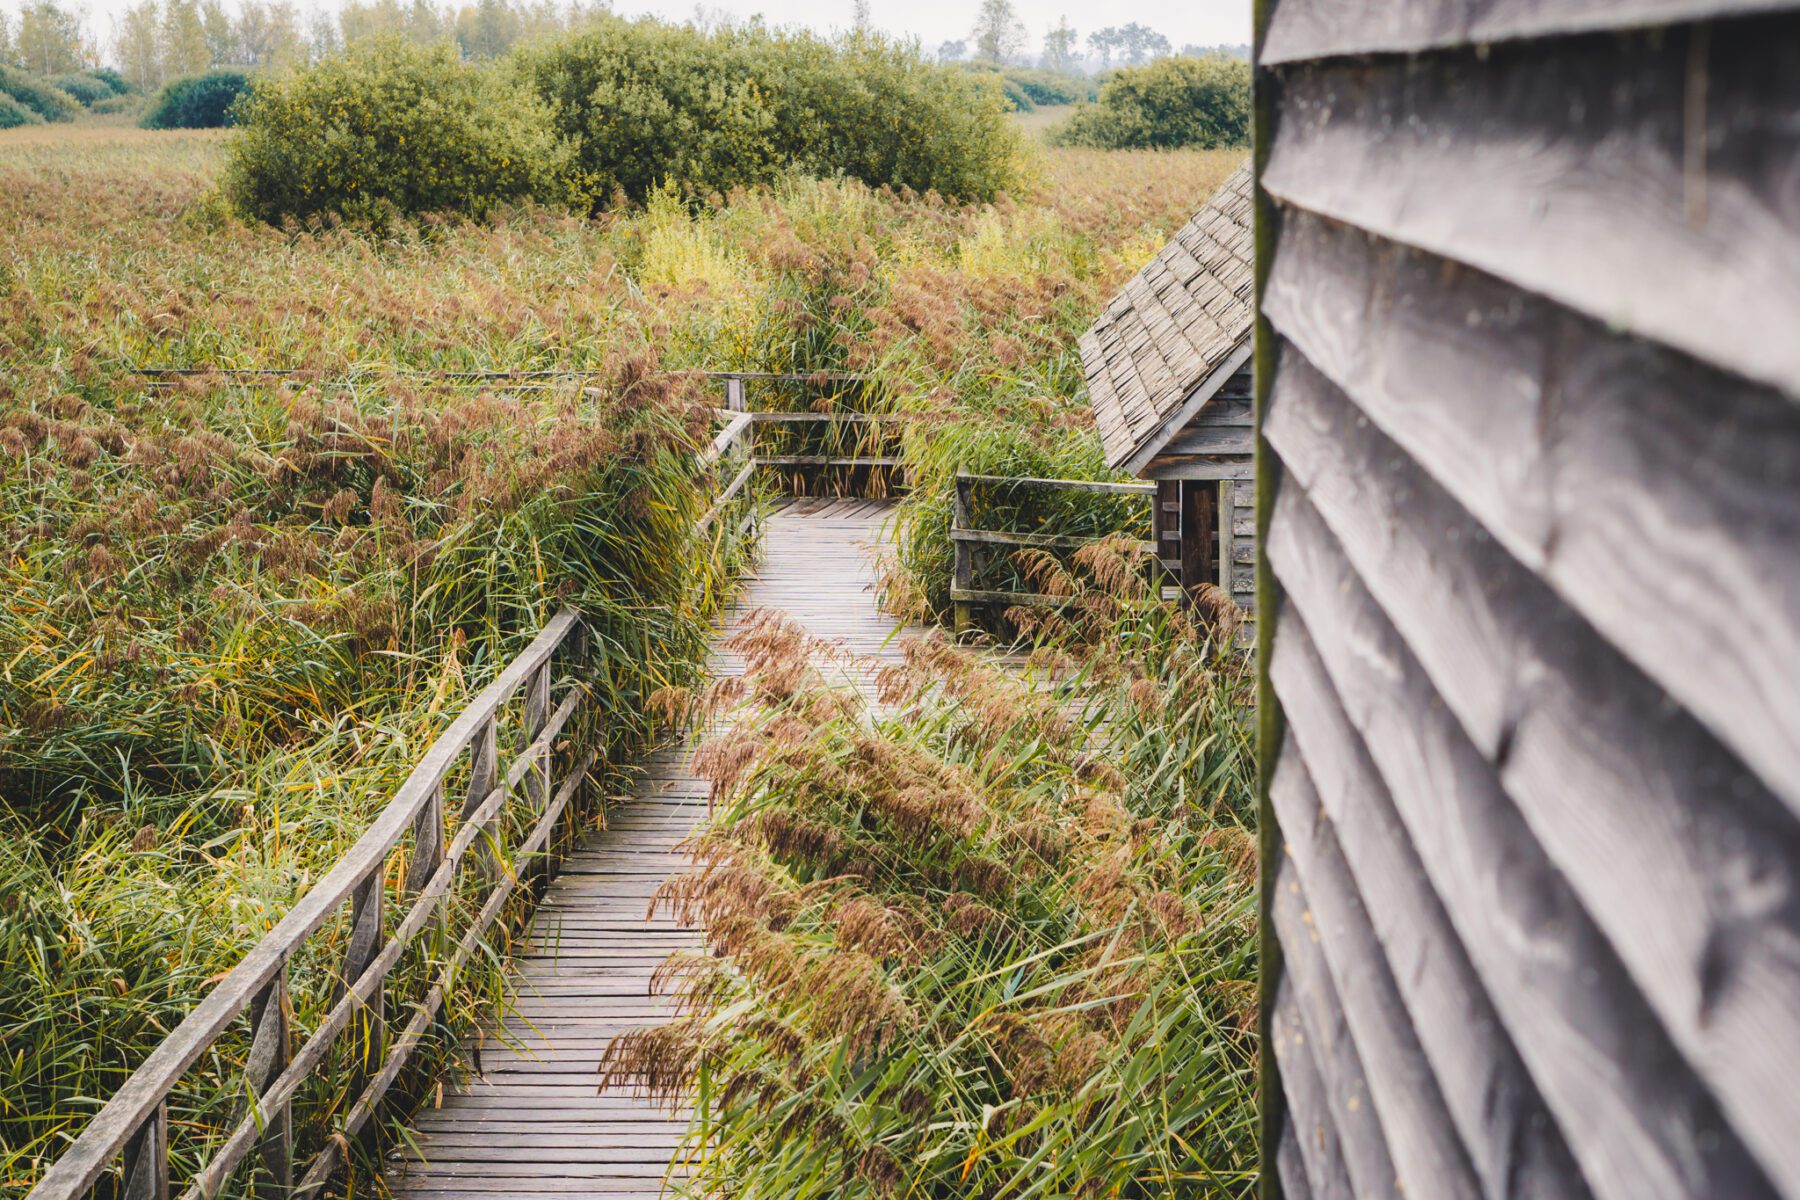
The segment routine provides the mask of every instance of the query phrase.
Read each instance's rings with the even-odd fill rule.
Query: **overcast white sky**
[[[1083,38],[1095,29],[1137,21],[1166,35],[1174,46],[1249,43],[1252,0],[1102,0],[1013,0],[1029,32],[1031,53],[1039,51],[1043,34],[1064,15]],[[929,51],[944,41],[966,38],[973,22],[978,0],[870,0],[874,26],[890,34],[918,37]],[[770,24],[806,26],[822,32],[849,27],[852,21],[853,0],[707,0],[705,8],[743,18],[761,14]],[[695,0],[614,0],[614,9],[624,15],[653,15],[680,21],[694,14]],[[63,0],[67,6],[85,9],[91,27],[104,36],[131,0]],[[338,0],[297,0],[300,9],[335,8]],[[16,17],[21,0],[0,0],[0,11]]]
[[[1137,21],[1165,34],[1176,47],[1186,44],[1237,44],[1250,42],[1251,0],[1104,0],[1100,4],[1089,0],[1013,0],[1030,33],[1034,53],[1044,33],[1064,15],[1082,37],[1095,29]],[[978,6],[976,0],[870,0],[873,25],[888,33],[918,37],[929,49],[946,40],[967,38]],[[760,13],[773,25],[805,25],[820,31],[847,28],[852,23],[853,0],[709,0],[706,7],[745,17]],[[680,20],[694,12],[694,0],[614,0],[614,10],[626,15],[654,15]]]

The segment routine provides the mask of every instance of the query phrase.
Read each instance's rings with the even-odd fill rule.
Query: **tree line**
[[[1044,36],[1034,62],[1045,70],[1076,74],[1092,68],[1104,71],[1119,67],[1135,67],[1178,54],[1191,57],[1222,56],[1249,59],[1248,45],[1182,45],[1178,51],[1167,36],[1138,22],[1103,27],[1082,36],[1064,16]],[[1029,34],[1012,0],[982,0],[974,25],[966,39],[947,40],[938,47],[937,56],[944,62],[972,58],[1000,65],[1028,65],[1034,60],[1029,50]],[[857,0],[859,20],[867,21],[867,0]]]
[[[579,27],[607,9],[603,0],[481,0],[444,7],[426,0],[349,0],[336,11],[304,10],[290,0],[240,0],[228,7],[222,0],[136,0],[97,38],[78,10],[49,0],[29,0],[15,17],[0,9],[0,62],[44,77],[83,71],[104,63],[115,67],[134,87],[149,92],[169,80],[222,67],[277,68],[312,63],[360,42],[389,34],[419,44],[452,43],[467,60],[497,58],[522,41]]]

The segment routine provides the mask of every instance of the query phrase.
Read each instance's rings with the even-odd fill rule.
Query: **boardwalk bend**
[[[578,735],[590,695],[591,663],[581,614],[565,608],[451,721],[361,837],[141,1063],[40,1179],[29,1200],[77,1200],[119,1168],[124,1200],[203,1200],[230,1191],[309,1199],[325,1193],[349,1147],[381,1121],[386,1100],[427,1095],[405,1150],[388,1164],[397,1194],[439,1200],[510,1193],[657,1195],[684,1123],[626,1095],[597,1095],[597,1063],[610,1037],[665,1015],[648,983],[668,954],[696,943],[699,931],[645,918],[651,892],[685,862],[675,848],[705,814],[705,791],[690,769],[691,745],[671,746],[641,765],[634,796],[609,813],[603,833],[580,841],[567,811],[596,757]],[[760,559],[719,633],[712,670],[742,671],[722,644],[753,608],[771,608],[858,656],[897,655],[892,624],[874,606],[872,544],[882,536],[889,505],[879,500],[785,500],[769,511],[748,485],[759,466],[892,467],[860,446],[841,457],[757,459],[758,424],[841,420],[834,415],[747,412],[742,377],[727,377],[721,433],[699,456],[715,500],[694,526],[698,548],[725,546],[761,523]],[[411,1053],[432,1034],[464,968],[502,915],[529,890],[543,892],[526,939],[506,975],[512,1002],[483,1035],[472,1075],[439,1091],[408,1070]],[[202,1061],[242,1072],[234,1121],[185,1177],[171,1180],[170,1129],[184,1127],[170,1103],[187,1073]],[[290,1029],[289,963],[322,955],[338,982],[330,1008],[310,1031]],[[301,1156],[295,1110],[310,1079],[327,1074],[336,1094],[319,1147]],[[866,415],[842,420],[866,430]]]
[[[646,907],[655,888],[685,864],[674,848],[705,817],[707,785],[690,770],[691,744],[684,743],[651,757],[631,799],[608,810],[607,827],[567,857],[542,901],[512,975],[515,990],[501,1031],[505,1044],[483,1049],[479,1073],[415,1119],[417,1143],[393,1169],[388,1183],[403,1200],[480,1200],[500,1194],[555,1193],[648,1198],[655,1196],[686,1121],[649,1102],[620,1092],[596,1094],[597,1064],[608,1041],[623,1030],[667,1019],[668,1000],[650,995],[650,975],[671,952],[699,944],[699,932],[662,913],[646,922]],[[720,640],[752,609],[778,610],[817,636],[836,640],[857,655],[898,657],[893,622],[875,609],[869,546],[881,536],[888,506],[878,500],[793,501],[766,519],[761,560]],[[713,669],[727,674],[743,669],[736,656],[720,650]]]

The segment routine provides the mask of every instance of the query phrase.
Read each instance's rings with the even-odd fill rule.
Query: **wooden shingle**
[[[1252,172],[1248,158],[1152,261],[1118,293],[1079,341],[1092,406],[1109,465],[1116,468],[1154,448],[1151,444],[1176,432],[1167,419],[1190,401],[1252,332]]]

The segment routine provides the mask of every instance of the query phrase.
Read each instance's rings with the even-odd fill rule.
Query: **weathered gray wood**
[[[1221,456],[1250,456],[1254,450],[1254,433],[1248,426],[1194,425],[1186,427],[1172,436],[1147,465],[1179,461],[1191,456],[1204,461],[1212,461]]]
[[[404,835],[477,729],[556,648],[579,620],[573,609],[565,609],[457,716],[423,756],[394,797],[359,840],[145,1060],[31,1190],[31,1200],[74,1200],[91,1186],[184,1073],[283,966],[296,947],[331,916]]]
[[[726,425],[708,446],[699,455],[702,466],[709,466],[720,459],[750,429],[755,417],[748,413],[739,413],[728,421]]]
[[[1267,306],[1295,347],[1509,550],[1748,762],[1800,812],[1800,686],[1800,412],[1789,398],[1735,381],[1640,340],[1619,338],[1472,272],[1454,272],[1434,256],[1382,248],[1357,235],[1296,214],[1272,270]],[[1446,402],[1485,379],[1506,382],[1481,402]]]
[[[1146,480],[1189,480],[1198,481],[1249,480],[1254,479],[1254,463],[1240,456],[1209,456],[1188,455],[1155,458],[1138,473]]]
[[[1283,764],[1271,787],[1289,856],[1288,868],[1300,877],[1307,902],[1306,929],[1316,943],[1364,1067],[1371,1097],[1381,1115],[1383,1131],[1397,1170],[1400,1190],[1410,1195],[1425,1190],[1446,1197],[1505,1196],[1513,1184],[1504,1178],[1492,1192],[1480,1185],[1413,1024],[1416,1015],[1408,1011],[1343,858],[1330,822],[1291,760]]]
[[[123,1200],[169,1200],[168,1107],[165,1102],[156,1106],[151,1114],[125,1144],[122,1183]]]
[[[715,499],[710,507],[695,524],[695,534],[703,534],[750,480],[759,464],[755,458],[750,458]]]
[[[609,814],[605,829],[572,854],[537,910],[531,933],[509,976],[517,991],[480,1060],[481,1077],[445,1094],[443,1107],[420,1113],[424,1157],[413,1156],[386,1181],[401,1200],[469,1195],[574,1194],[623,1195],[654,1194],[687,1126],[646,1100],[616,1093],[596,1094],[599,1054],[620,1033],[670,1018],[674,1000],[649,994],[650,973],[669,956],[699,942],[696,932],[667,918],[644,919],[655,886],[685,864],[671,849],[704,819],[707,784],[692,774],[689,746],[651,755],[629,800]],[[773,516],[758,576],[749,582],[737,619],[757,608],[779,606],[816,634],[844,630],[847,649],[897,660],[893,623],[875,611],[870,586],[874,573],[857,548],[875,537],[888,510],[876,507],[849,518],[843,506],[791,506]],[[550,827],[546,821],[520,842],[519,861],[532,854]],[[740,673],[743,664],[725,650],[712,665],[720,674]]]
[[[1335,1127],[1341,1154],[1356,1196],[1402,1200],[1402,1185],[1390,1155],[1382,1118],[1370,1096],[1364,1064],[1344,1019],[1344,1013],[1320,954],[1301,881],[1283,856],[1270,883],[1272,915],[1284,945],[1284,976],[1291,989]]]
[[[1289,611],[1278,624],[1269,672],[1288,721],[1290,745],[1279,764],[1271,794],[1282,806],[1281,826],[1289,841],[1306,838],[1312,818],[1305,816],[1309,799],[1331,821],[1447,1103],[1490,1195],[1577,1198],[1588,1194],[1558,1128],[1550,1116],[1428,878],[1408,834],[1360,740],[1337,705],[1328,677],[1314,655],[1303,621]],[[1583,1062],[1552,1063],[1559,1070],[1585,1070]],[[1555,1087],[1563,1077],[1553,1070],[1548,1080]]]
[[[1800,1099],[1787,1064],[1800,1062],[1800,954],[1800,823],[1751,773],[1510,557],[1338,392],[1302,362],[1283,359],[1280,407],[1271,414],[1266,433],[1408,646],[1463,732],[1498,768],[1505,793],[1620,955],[1671,1036],[1765,1163],[1800,1183],[1800,1144],[1786,1134],[1800,1125]],[[1762,882],[1753,895],[1722,884],[1751,877]],[[1571,662],[1581,669],[1559,673],[1553,665]]]
[[[1412,0],[1402,5],[1379,0],[1284,0],[1274,6],[1258,59],[1263,65],[1278,66],[1314,59],[1374,54],[1407,54],[1454,47],[1485,47],[1508,41],[1629,29],[1651,29],[1690,20],[1720,18],[1792,8],[1788,0],[1518,0],[1505,4],[1482,3],[1478,0]]]
[[[1426,56],[1404,69],[1372,70],[1351,61],[1295,67],[1281,72],[1282,116],[1261,177],[1262,187],[1287,210],[1303,210],[1463,263],[1602,323],[1669,346],[1734,373],[1800,395],[1800,341],[1789,332],[1800,315],[1800,198],[1787,183],[1800,165],[1800,146],[1778,122],[1792,107],[1800,48],[1790,26],[1729,20],[1704,28],[1564,40],[1554,50]]]
[[[1277,994],[1270,1008],[1269,1036],[1275,1058],[1280,1064],[1280,1075],[1289,1117],[1282,1127],[1292,1138],[1303,1164],[1309,1191],[1320,1200],[1354,1200],[1342,1155],[1335,1122],[1328,1100],[1328,1093],[1298,1011],[1291,984],[1284,978],[1277,986]],[[1281,1181],[1288,1182],[1285,1169]]]
[[[1338,551],[1295,480],[1288,478],[1278,494],[1266,552],[1287,597],[1313,635],[1333,688],[1367,747],[1435,889],[1530,1068],[1597,1195],[1644,1200],[1702,1195],[1773,1196],[1772,1188],[1647,1007],[1633,982],[1503,791],[1489,766],[1438,702],[1434,689]],[[1571,1064],[1579,1067],[1562,1092],[1551,1092],[1546,1082]]]
[[[287,1066],[290,1058],[289,1002],[286,970],[281,971],[250,1005],[252,1041],[246,1063],[245,1085],[263,1133],[257,1147],[262,1169],[255,1191],[264,1200],[283,1200],[291,1190],[294,1153],[291,1104],[284,1102],[271,1109],[263,1109],[260,1099]]]
[[[1118,483],[1102,481],[1013,476],[998,476],[958,472],[958,478],[967,480],[973,483],[1003,487],[1046,487],[1104,493],[1154,495],[1155,485],[1144,483]]]
[[[467,825],[476,810],[482,806],[494,788],[498,773],[497,719],[491,716],[474,734],[469,746],[470,772],[461,813],[462,821]],[[481,828],[481,838],[477,853],[481,868],[490,882],[498,878],[501,852],[497,842],[501,830],[497,811]]]

